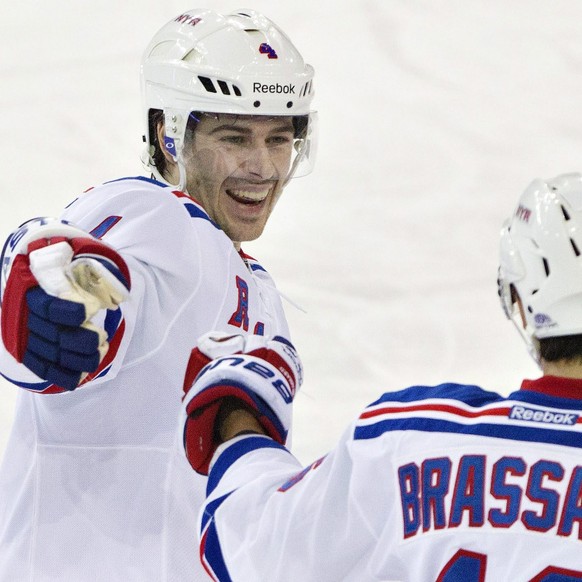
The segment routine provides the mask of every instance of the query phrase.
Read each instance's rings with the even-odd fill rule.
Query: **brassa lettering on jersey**
[[[576,536],[582,541],[582,465],[567,471],[562,464],[555,461],[541,459],[529,465],[520,457],[504,456],[494,461],[488,473],[487,466],[491,461],[486,455],[464,455],[456,463],[447,457],[425,459],[420,465],[413,462],[398,467],[398,477],[402,508],[404,538],[409,538],[423,532],[458,527],[462,522],[470,527],[481,527],[488,525],[497,528],[509,528],[520,523],[529,531],[546,532],[553,530],[557,536]]]

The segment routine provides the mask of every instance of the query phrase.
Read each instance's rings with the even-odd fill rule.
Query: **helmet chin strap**
[[[172,184],[167,178],[163,176],[155,165],[147,148],[143,153],[141,159],[143,165],[152,175],[157,181],[167,184],[180,191],[188,194],[186,187],[187,179],[185,165],[182,159],[181,153],[173,158],[178,168],[179,178],[178,184]]]
[[[187,193],[186,185],[187,183],[187,179],[185,165],[182,160],[181,151],[175,159],[176,163],[178,167],[179,175],[179,182],[176,187],[179,191]]]

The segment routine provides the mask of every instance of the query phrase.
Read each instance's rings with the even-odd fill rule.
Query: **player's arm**
[[[213,301],[206,296],[207,289],[206,280],[213,277],[217,267],[224,259],[223,248],[215,241],[224,239],[224,248],[229,251],[227,240],[202,212],[198,214],[190,209],[192,205],[172,194],[171,189],[151,184],[144,180],[128,179],[101,185],[85,193],[67,207],[62,216],[87,232],[95,233],[101,241],[117,250],[125,260],[131,272],[132,284],[130,300],[121,304],[121,311],[125,325],[123,340],[107,374],[95,379],[92,384],[109,381],[126,365],[143,357],[156,357],[169,335],[175,333],[182,337],[197,336],[207,330],[205,314],[198,314],[197,306]],[[189,345],[177,346],[176,358],[187,359]]]
[[[245,354],[245,338],[238,340],[237,353],[229,355],[226,349],[221,354],[213,353],[206,338],[199,349],[194,350],[185,385],[186,389],[195,381],[185,397],[186,420],[184,438],[186,453],[193,467],[199,469],[211,458],[206,500],[200,518],[200,554],[206,568],[217,580],[282,579],[312,580],[321,579],[343,579],[341,572],[347,572],[370,544],[370,530],[362,522],[351,484],[352,461],[349,450],[349,432],[329,456],[304,469],[276,434],[271,434],[272,416],[278,416],[280,424],[285,427],[285,414],[291,403],[284,400],[276,386],[286,386],[285,369],[268,365],[269,352],[281,347],[262,338],[254,338],[253,342],[263,342],[266,348],[260,356]],[[201,351],[216,358],[204,367]],[[264,367],[262,374],[253,371],[256,366]],[[228,400],[222,399],[222,394],[229,391]],[[262,402],[257,406],[252,404],[253,399]]]
[[[1,330],[4,355],[9,354],[17,364],[29,371],[31,380],[25,386],[40,392],[47,391],[51,393],[74,389],[92,376],[99,374],[107,357],[112,339],[101,325],[95,323],[103,312],[115,312],[128,296],[131,285],[129,269],[117,251],[74,226],[55,219],[41,218],[27,222],[8,237],[2,253],[1,306]]]
[[[257,418],[252,410],[233,399],[222,404],[221,411],[221,417],[217,422],[217,430],[219,441],[226,442],[242,434],[266,434],[265,430]]]

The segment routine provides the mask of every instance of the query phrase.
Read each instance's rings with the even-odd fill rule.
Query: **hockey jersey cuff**
[[[206,494],[210,495],[218,485],[223,476],[233,463],[243,456],[250,452],[260,449],[273,448],[289,452],[288,449],[267,436],[259,435],[243,435],[230,440],[220,445],[217,449],[211,461]]]

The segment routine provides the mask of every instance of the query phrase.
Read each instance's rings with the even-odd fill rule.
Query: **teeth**
[[[259,202],[263,201],[267,197],[269,193],[269,189],[261,191],[230,190],[229,192],[233,197],[244,200],[254,202]]]

